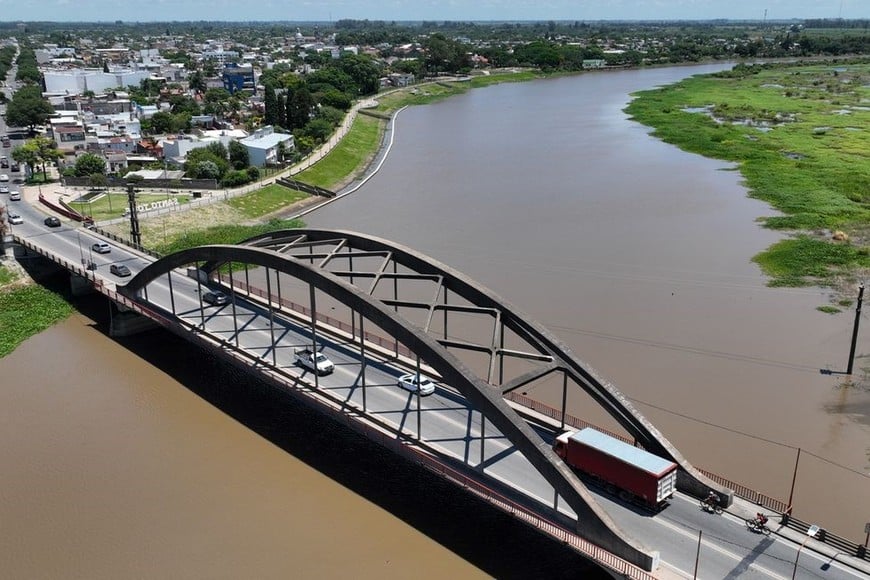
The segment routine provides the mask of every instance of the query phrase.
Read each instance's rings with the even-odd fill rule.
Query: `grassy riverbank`
[[[793,232],[794,236],[777,244],[753,258],[772,279],[770,285],[832,284],[835,280],[870,267],[870,154],[870,60],[845,62],[816,62],[809,64],[738,65],[732,71],[690,78],[668,87],[640,92],[626,109],[632,118],[654,128],[654,135],[685,150],[737,163],[752,197],[763,200],[783,214],[760,218],[766,227]]]
[[[0,358],[5,357],[26,339],[67,318],[73,311],[72,307],[64,298],[45,288],[28,281],[14,269],[0,263]]]

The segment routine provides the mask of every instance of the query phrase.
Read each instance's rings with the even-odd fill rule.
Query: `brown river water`
[[[795,514],[857,541],[869,515],[853,507],[870,505],[870,394],[860,387],[842,388],[842,377],[821,375],[819,369],[845,368],[853,314],[826,315],[814,310],[829,299],[825,289],[769,289],[750,257],[780,238],[753,221],[773,210],[747,197],[738,174],[719,162],[684,153],[654,139],[621,112],[629,93],[721,66],[607,73],[474,90],[438,104],[408,109],[398,117],[395,145],[381,171],[359,191],[306,217],[310,226],[356,230],[405,243],[470,275],[552,329],[574,352],[624,392],[692,462],[784,500],[788,498],[797,447],[803,448],[794,494]],[[583,562],[510,519],[479,504],[423,472],[400,468],[389,454],[165,333],[152,333],[117,341],[105,336],[106,304],[89,299],[79,304],[84,313],[29,340],[0,363],[0,460],[0,569],[13,578],[205,577],[209,578],[575,576]],[[572,412],[594,422],[609,423],[595,407],[573,403]],[[857,353],[870,350],[862,335]]]

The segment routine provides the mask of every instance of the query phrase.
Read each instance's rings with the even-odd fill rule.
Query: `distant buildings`
[[[150,77],[150,72],[142,70],[129,70],[110,72],[106,73],[99,69],[75,69],[62,71],[52,71],[48,70],[44,72],[45,88],[46,93],[75,95],[90,91],[97,93],[102,93],[120,87],[124,88],[131,85],[139,87],[141,81]]]

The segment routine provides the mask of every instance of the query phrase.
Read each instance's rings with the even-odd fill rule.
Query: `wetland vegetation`
[[[764,226],[793,234],[754,258],[771,280],[770,284],[791,286],[815,284],[834,285],[839,280],[856,278],[870,267],[870,80],[870,58],[848,60],[737,65],[731,71],[694,77],[670,86],[638,93],[626,110],[636,120],[654,128],[654,135],[687,151],[736,163],[752,196],[770,204],[780,214],[759,217]]]

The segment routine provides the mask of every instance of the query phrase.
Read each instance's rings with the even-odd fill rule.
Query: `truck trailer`
[[[601,482],[608,489],[612,486],[618,489],[620,497],[624,499],[634,499],[653,509],[660,509],[665,501],[673,495],[676,486],[677,464],[591,428],[585,428],[578,431],[570,431],[563,433],[556,438],[553,449],[569,466]]]

